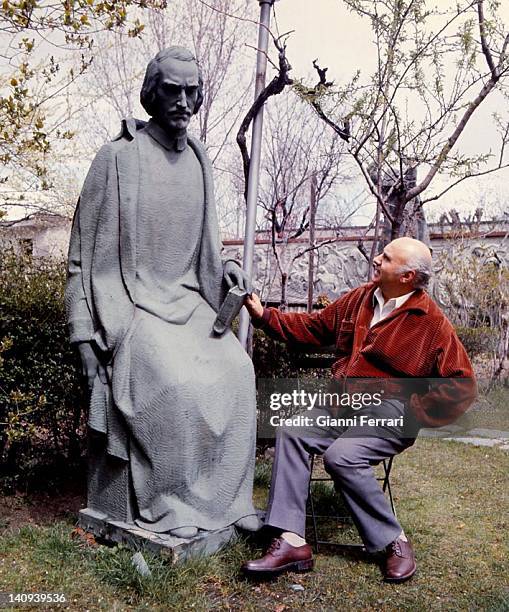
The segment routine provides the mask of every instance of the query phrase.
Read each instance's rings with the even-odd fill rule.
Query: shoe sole
[[[277,568],[271,569],[256,569],[242,568],[243,573],[248,575],[252,574],[257,575],[274,575],[289,571],[293,571],[301,573],[313,570],[314,564],[314,560],[312,559],[297,562],[293,562]]]
[[[416,566],[415,566],[412,571],[405,575],[397,578],[384,577],[384,581],[390,583],[400,583],[408,580],[414,576],[417,570]]]

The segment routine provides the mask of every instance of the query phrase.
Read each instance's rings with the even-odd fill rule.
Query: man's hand
[[[251,285],[248,277],[244,271],[234,260],[229,260],[225,262],[223,270],[223,275],[230,289],[231,288],[236,285],[240,288],[244,290],[249,294],[251,290]]]
[[[82,342],[78,344],[78,350],[80,355],[82,372],[83,377],[87,379],[88,388],[91,392],[95,377],[102,368],[100,361],[95,351],[91,342]]]
[[[249,313],[252,318],[259,319],[262,317],[264,309],[259,297],[254,293],[250,293],[246,298],[244,304]]]

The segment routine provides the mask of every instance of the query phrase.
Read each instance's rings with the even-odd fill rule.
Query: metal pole
[[[254,118],[252,131],[251,154],[248,183],[246,210],[246,220],[243,259],[243,268],[249,278],[252,278],[256,222],[256,216],[259,182],[259,177],[263,128],[263,106]],[[260,5],[260,21],[258,43],[255,94],[255,100],[265,87],[270,20],[270,10],[276,0],[258,0]],[[250,321],[247,310],[242,308],[240,315],[238,339],[247,351]]]
[[[316,203],[317,179],[316,174],[313,174],[311,178],[310,207],[309,236],[309,245],[311,249],[315,248],[315,235],[316,213]],[[314,257],[314,250],[309,251],[308,274],[308,294],[307,309],[308,313],[311,313],[313,309],[314,293],[314,264],[315,266]]]

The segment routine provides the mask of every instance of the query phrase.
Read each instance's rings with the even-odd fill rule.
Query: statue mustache
[[[192,112],[190,109],[186,110],[178,108],[174,108],[172,109],[168,109],[164,114],[169,117],[177,117],[188,118],[192,116]]]

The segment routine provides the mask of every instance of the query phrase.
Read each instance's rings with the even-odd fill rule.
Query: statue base
[[[78,526],[106,544],[113,545],[121,544],[135,551],[146,550],[160,554],[169,559],[171,563],[176,563],[195,557],[212,555],[217,552],[227,544],[235,540],[238,536],[238,532],[233,525],[214,531],[199,532],[195,537],[188,539],[175,537],[168,534],[159,534],[148,531],[133,524],[109,519],[107,515],[98,511],[88,508],[79,511]]]

